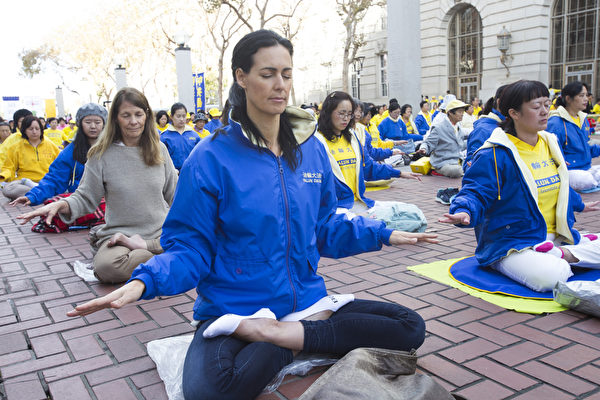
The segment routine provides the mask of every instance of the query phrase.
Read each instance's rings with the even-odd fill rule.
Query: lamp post
[[[364,56],[358,56],[360,57],[356,57],[353,61],[353,68],[356,74],[357,80],[357,98],[360,99],[360,74],[363,68],[363,65],[365,58]]]
[[[64,106],[64,101],[62,88],[59,85],[55,90],[56,101],[57,113],[58,117],[62,117],[65,115]]]
[[[194,88],[191,55],[191,49],[187,45],[190,36],[184,32],[180,32],[175,35],[174,39],[178,47],[175,50],[178,95],[179,101],[185,105],[188,110],[195,110],[194,97]]]
[[[504,25],[502,29],[497,35],[497,47],[501,53],[500,60],[501,64],[506,68],[507,72],[506,77],[508,78],[510,74],[508,63],[512,60],[512,56],[508,52],[510,45],[510,41],[511,35]]]
[[[118,55],[115,59],[115,62],[117,66],[114,71],[116,87],[117,91],[127,86],[126,70],[123,66],[125,62],[122,55]]]

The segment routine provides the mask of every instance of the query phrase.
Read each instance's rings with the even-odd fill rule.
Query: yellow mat
[[[448,271],[451,265],[462,258],[444,260],[408,267],[408,269],[418,274],[444,284],[458,289],[472,296],[480,298],[488,302],[509,310],[525,313],[537,314],[558,312],[568,309],[553,300],[545,300],[521,298],[510,296],[483,292],[469,287],[458,282],[451,277]]]
[[[377,191],[382,190],[389,189],[390,187],[390,183],[394,180],[392,179],[386,179],[388,180],[367,181],[365,181],[366,191],[367,192]]]

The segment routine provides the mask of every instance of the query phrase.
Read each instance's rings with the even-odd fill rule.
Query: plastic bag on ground
[[[98,280],[95,276],[93,271],[93,267],[91,263],[85,263],[80,261],[76,261],[73,263],[73,267],[75,274],[84,280],[84,281],[89,282],[98,282]]]
[[[573,281],[564,283],[558,282],[553,291],[554,300],[560,304],[576,311],[595,316],[600,318],[600,280],[595,281]]]
[[[155,340],[148,343],[147,348],[148,354],[157,367],[157,371],[164,384],[169,400],[184,400],[182,386],[183,367],[187,351],[193,339],[193,335],[185,335]],[[284,367],[267,386],[263,391],[267,393],[275,391],[281,384],[285,376],[289,374],[300,375],[305,375],[314,367],[334,364],[338,359],[323,355],[316,354],[304,355],[301,354],[290,364]]]

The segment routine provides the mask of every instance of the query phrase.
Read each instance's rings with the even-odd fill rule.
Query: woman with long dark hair
[[[97,141],[88,151],[84,174],[77,190],[68,197],[17,217],[25,222],[36,216],[46,216],[46,223],[50,224],[54,216],[58,214],[65,223],[71,223],[76,219],[95,210],[104,197],[106,202],[105,224],[96,226],[90,231],[91,245],[95,253],[93,263],[94,273],[100,281],[112,283],[122,282],[129,279],[134,268],[162,251],[160,244],[161,227],[174,195],[177,179],[177,174],[166,148],[160,141],[157,135],[152,111],[144,94],[133,88],[123,88],[116,95],[111,105],[106,126]],[[136,245],[131,246],[131,238]]]
[[[600,166],[591,166],[592,158],[600,156],[600,144],[589,144],[590,136],[590,125],[585,112],[588,105],[588,89],[585,83],[577,81],[568,84],[562,88],[561,93],[556,102],[557,110],[552,112],[548,121],[547,131],[553,133],[557,136],[559,145],[566,161],[572,187],[580,189],[589,189],[600,185]]]
[[[194,319],[198,327],[186,357],[183,374],[183,391],[186,399],[254,399],[282,367],[291,362],[298,351],[344,354],[357,347],[364,346],[406,350],[419,347],[424,340],[424,322],[415,312],[399,305],[354,299],[350,295],[331,298],[327,294],[323,280],[316,272],[320,255],[338,257],[379,249],[382,245],[434,241],[434,234],[408,234],[387,230],[381,222],[362,218],[349,219],[335,213],[336,203],[333,175],[324,148],[314,137],[315,120],[308,112],[294,107],[286,107],[292,83],[292,44],[272,31],[262,30],[244,36],[233,49],[232,68],[234,83],[229,94],[231,109],[226,126],[201,142],[187,160],[181,172],[179,189],[163,228],[162,243],[166,251],[136,268],[128,284],[108,295],[79,306],[67,315],[85,315],[107,307],[118,308],[132,301],[185,292],[196,287],[198,298],[194,306]]]
[[[600,242],[597,235],[582,236],[573,226],[575,220],[574,211],[598,211],[598,201],[585,205],[578,194],[570,189],[567,168],[555,136],[545,131],[550,106],[549,91],[542,82],[521,80],[507,86],[502,93],[499,104],[500,110],[506,118],[477,152],[463,179],[462,189],[453,201],[448,212],[439,221],[469,227],[474,227],[478,244],[475,255],[481,265],[492,267],[508,277],[536,291],[551,291],[558,282],[565,282],[572,274],[570,266],[600,268]]]

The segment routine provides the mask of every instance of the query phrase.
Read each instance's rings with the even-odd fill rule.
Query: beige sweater
[[[70,218],[60,215],[64,222],[71,223],[83,215],[94,212],[104,196],[106,203],[105,224],[95,228],[90,233],[92,247],[98,248],[115,233],[120,232],[129,236],[138,234],[146,240],[160,238],[161,229],[169,208],[172,203],[178,176],[165,146],[160,142],[164,163],[150,167],[144,164],[139,147],[129,147],[119,144],[112,144],[99,159],[96,155],[87,161],[82,179],[78,188],[70,197],[66,198],[71,210]]]

